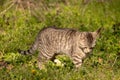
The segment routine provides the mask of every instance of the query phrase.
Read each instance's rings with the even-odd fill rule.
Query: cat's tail
[[[29,55],[34,54],[38,47],[38,45],[36,41],[29,49],[25,51],[23,50],[18,49],[18,52],[23,55]]]

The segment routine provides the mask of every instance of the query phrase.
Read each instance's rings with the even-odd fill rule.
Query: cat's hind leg
[[[45,69],[45,65],[48,61],[49,60],[54,61],[56,55],[54,54],[56,53],[51,52],[47,53],[43,52],[40,52],[38,56],[38,66],[40,70],[43,69]]]

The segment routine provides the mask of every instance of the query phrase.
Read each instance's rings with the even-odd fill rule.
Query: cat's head
[[[81,38],[83,39],[80,39],[79,47],[83,52],[87,54],[88,53],[90,53],[93,49],[95,47],[97,38],[99,37],[101,32],[103,28],[99,28],[99,29],[93,32],[88,32],[82,33],[85,35]]]

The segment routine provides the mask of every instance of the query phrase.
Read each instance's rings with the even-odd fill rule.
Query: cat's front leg
[[[82,60],[81,56],[80,56],[76,54],[75,53],[72,57],[73,64],[74,64],[76,68],[80,68],[82,64]]]

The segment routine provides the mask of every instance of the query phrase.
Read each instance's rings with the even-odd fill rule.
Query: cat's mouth
[[[93,48],[92,46],[92,48],[84,47],[85,48],[79,47],[82,51],[83,53],[88,54],[91,52],[92,52]]]

